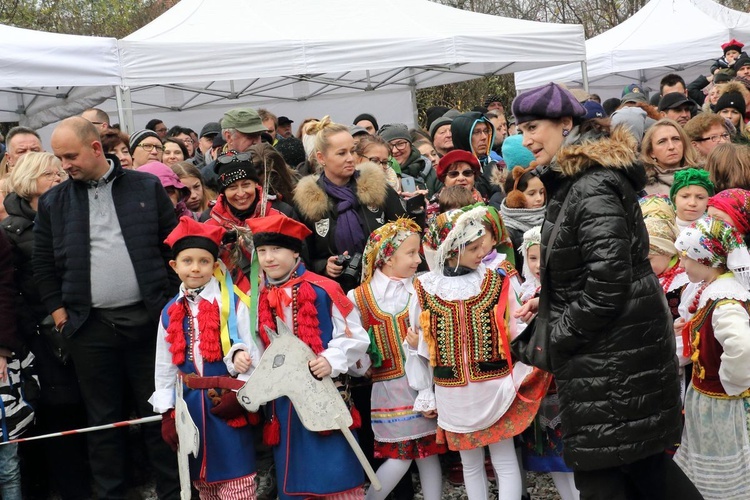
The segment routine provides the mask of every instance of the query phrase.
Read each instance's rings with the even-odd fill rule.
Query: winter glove
[[[178,439],[175,421],[175,410],[170,410],[162,414],[162,423],[161,430],[162,438],[171,448],[176,453],[178,446]]]
[[[230,420],[245,414],[246,410],[242,407],[238,401],[236,391],[228,390],[222,394],[220,400],[214,407],[210,409],[211,413],[225,420]]]

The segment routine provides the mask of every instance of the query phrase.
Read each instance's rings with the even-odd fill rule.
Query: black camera
[[[344,268],[338,280],[342,287],[346,291],[355,288],[359,285],[361,278],[362,254],[358,252],[353,255],[343,254],[337,256],[335,263]]]

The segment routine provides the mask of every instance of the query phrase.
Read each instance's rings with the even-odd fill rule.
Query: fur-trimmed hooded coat
[[[320,175],[309,175],[299,181],[294,193],[294,204],[303,221],[313,233],[307,240],[307,245],[313,272],[327,276],[325,272],[326,264],[329,257],[342,254],[348,249],[338,247],[335,237],[337,216],[336,203],[324,190],[324,185]],[[407,215],[398,194],[388,185],[382,168],[374,163],[366,162],[357,166],[360,174],[355,181],[357,197],[360,203],[358,213],[364,226],[362,231],[366,239],[371,232],[386,223]]]
[[[679,441],[681,404],[674,331],[666,299],[648,261],[649,241],[636,195],[647,182],[643,168],[636,163],[636,143],[633,136],[619,127],[608,137],[578,136],[578,128],[574,128],[552,165],[542,176],[548,195],[546,218],[542,230],[542,285],[538,316],[533,323],[534,335],[549,335],[548,361],[556,380],[560,400],[565,462],[575,470],[590,470],[619,466],[659,453]],[[565,198],[569,194],[570,198],[555,241],[549,240]],[[549,260],[545,268],[544,256],[549,253]]]

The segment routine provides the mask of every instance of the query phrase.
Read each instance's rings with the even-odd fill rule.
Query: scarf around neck
[[[330,181],[325,175],[321,176],[324,192],[336,201],[337,217],[335,234],[337,246],[337,250],[341,253],[348,251],[350,255],[363,252],[366,238],[363,229],[363,224],[358,212],[360,205],[356,195],[356,182],[359,172],[356,172],[350,182],[343,186],[339,186]]]
[[[506,227],[525,232],[534,227],[542,224],[545,216],[546,206],[534,209],[520,208],[508,208],[504,200],[501,205],[501,210],[502,219]]]

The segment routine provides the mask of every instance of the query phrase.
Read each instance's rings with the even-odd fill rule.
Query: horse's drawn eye
[[[283,365],[285,361],[285,355],[281,354],[277,354],[274,358],[272,368],[277,368]]]

